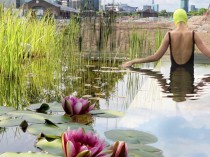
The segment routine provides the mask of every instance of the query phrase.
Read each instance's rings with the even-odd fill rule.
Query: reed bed
[[[20,12],[15,12],[11,9],[5,10],[2,5],[0,9],[0,81],[1,94],[0,104],[20,108],[28,104],[43,101],[59,100],[60,96],[68,89],[71,92],[79,90],[81,95],[85,95],[86,92],[92,93],[93,89],[87,91],[85,84],[91,80],[90,76],[85,74],[81,75],[81,71],[85,72],[84,66],[97,63],[96,68],[105,67],[110,67],[117,66],[117,59],[123,56],[131,58],[144,56],[152,52],[151,39],[151,34],[147,31],[143,29],[139,30],[122,27],[117,23],[115,15],[111,14],[104,17],[92,18],[83,18],[76,16],[71,18],[69,24],[59,27],[56,21],[47,14],[41,19],[37,19],[33,16],[32,12],[28,12],[24,17],[20,16]],[[155,32],[155,44],[159,45],[162,38],[160,31]],[[106,80],[113,80],[114,74],[108,74]],[[113,89],[107,88],[102,89],[111,91]],[[81,89],[78,89],[78,84]],[[99,76],[102,74],[96,74]]]

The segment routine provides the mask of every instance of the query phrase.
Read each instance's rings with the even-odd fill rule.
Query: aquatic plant
[[[111,157],[127,157],[128,153],[128,148],[127,144],[123,141],[118,141],[114,143],[112,147],[112,153]]]
[[[95,104],[91,105],[90,106],[90,102],[87,100],[82,98],[78,98],[73,96],[66,96],[62,101],[62,106],[64,110],[67,114],[75,115],[88,113],[90,111],[94,108]]]
[[[62,139],[62,146],[63,152],[65,155],[65,157],[104,157],[107,155],[102,152],[106,145],[104,140],[98,139],[100,138],[92,133],[94,132],[91,132],[85,133],[83,129],[81,128],[77,129],[79,130],[67,130],[67,132],[63,133],[61,137]]]

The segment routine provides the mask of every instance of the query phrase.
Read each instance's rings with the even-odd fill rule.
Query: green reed
[[[155,32],[155,36],[154,34],[155,38],[155,46],[154,47],[155,51],[159,48],[163,39],[164,35],[163,31],[159,30],[161,29],[156,29]]]
[[[53,87],[56,81],[55,76],[58,76],[57,70],[60,69],[59,64],[57,65],[54,63],[59,63],[61,58],[61,47],[60,41],[60,37],[53,19],[47,16],[40,20],[35,19],[30,12],[24,17],[20,17],[20,12],[15,12],[11,9],[4,10],[1,5],[0,14],[0,58],[1,92],[1,104],[14,105],[18,108],[19,104],[27,104],[31,101],[28,97],[32,90],[30,87],[35,87],[32,89],[37,89],[37,93],[42,93],[42,89],[48,90]],[[43,81],[44,78],[47,81]]]

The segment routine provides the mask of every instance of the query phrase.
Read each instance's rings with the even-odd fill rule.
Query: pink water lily
[[[81,128],[77,129],[79,130],[67,130],[67,132],[63,133],[61,139],[62,137],[62,146],[65,157],[106,157],[106,154],[102,153],[103,148],[104,149],[106,145],[104,140],[100,140],[98,136],[94,135],[93,132],[91,132],[85,133],[83,129]]]
[[[111,157],[127,157],[128,155],[128,149],[127,144],[123,141],[119,141],[115,142],[112,148],[110,149],[112,149],[112,153]]]
[[[76,115],[88,113],[90,111],[94,108],[95,104],[91,105],[90,106],[90,102],[87,100],[82,98],[78,98],[73,96],[66,96],[62,101],[62,105],[65,112],[68,114]]]

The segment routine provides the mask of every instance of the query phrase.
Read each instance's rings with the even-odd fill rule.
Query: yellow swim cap
[[[173,19],[176,25],[177,24],[180,22],[188,23],[187,22],[188,19],[186,11],[183,9],[178,9],[174,12],[173,17]]]

